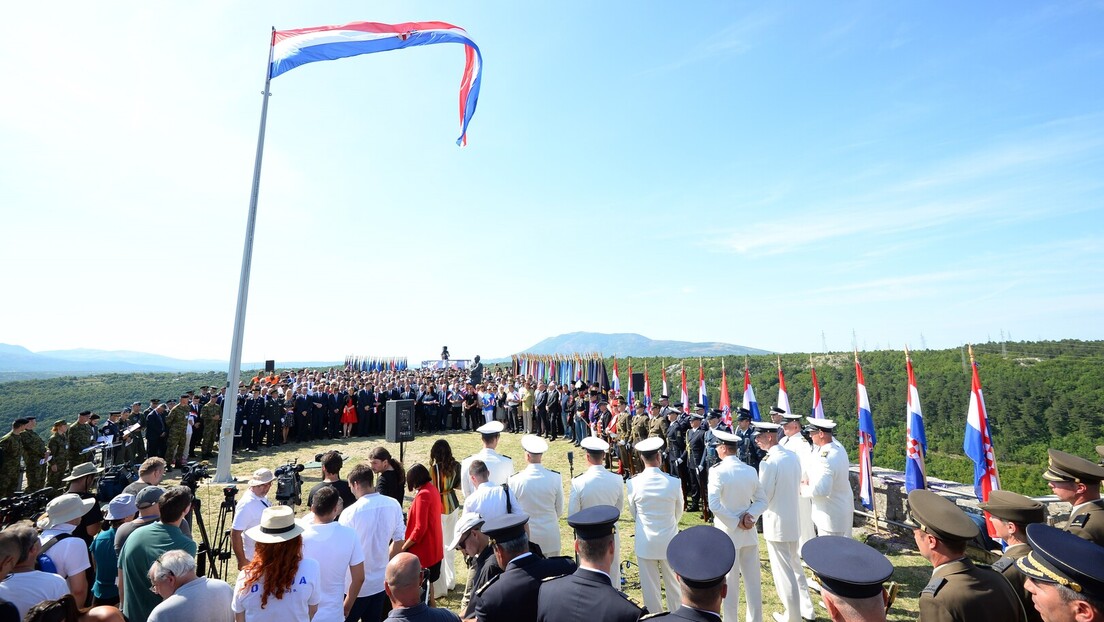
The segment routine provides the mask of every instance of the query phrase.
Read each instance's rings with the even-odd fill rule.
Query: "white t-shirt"
[[[257,582],[250,587],[248,592],[243,592],[245,573],[240,573],[235,585],[231,609],[236,613],[244,612],[247,621],[252,620],[267,622],[300,622],[309,620],[309,605],[319,605],[322,596],[319,564],[315,560],[303,558],[300,563],[289,591],[280,598],[270,595],[266,605],[262,610],[261,603],[264,582]]]
[[[256,495],[251,488],[246,490],[236,507],[235,515],[232,525],[232,529],[242,531],[243,546],[246,559],[251,561],[253,557],[255,548],[255,541],[244,533],[248,529],[260,525],[263,510],[270,505],[267,499]]]
[[[15,573],[0,582],[0,597],[12,603],[17,609],[21,620],[29,609],[45,600],[55,600],[69,593],[69,587],[66,580],[55,574],[36,570],[32,571]],[[73,538],[79,542],[80,538]]]
[[[375,492],[363,496],[340,514],[339,523],[354,530],[362,546],[365,568],[365,580],[357,597],[370,596],[384,591],[384,576],[386,566],[389,560],[388,552],[391,541],[402,541],[405,537],[405,526],[401,507],[395,499]]]
[[[343,599],[348,586],[346,580],[350,567],[364,562],[364,553],[355,533],[352,529],[336,522],[325,524],[317,524],[310,522],[313,517],[309,514],[298,521],[305,530],[303,534],[303,558],[316,560],[320,566],[321,587],[323,596],[313,622],[342,622],[345,618],[343,607]]]
[[[44,554],[53,561],[59,575],[64,579],[82,572],[91,566],[88,547],[80,537],[74,536],[56,541]],[[45,530],[40,534],[40,544],[44,546],[51,539],[62,534],[72,534],[77,526],[70,524],[61,524]]]

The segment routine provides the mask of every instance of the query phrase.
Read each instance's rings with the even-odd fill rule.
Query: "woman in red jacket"
[[[415,464],[407,472],[406,481],[408,491],[416,491],[409,509],[404,543],[402,550],[416,555],[425,571],[426,588],[429,592],[429,607],[435,606],[432,585],[440,576],[444,547],[441,523],[442,505],[440,492],[433,483],[428,469],[420,464]]]

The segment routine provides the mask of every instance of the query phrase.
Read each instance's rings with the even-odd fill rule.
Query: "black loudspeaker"
[[[390,400],[386,403],[385,418],[385,435],[386,441],[394,443],[403,442],[410,442],[415,439],[414,426],[414,420],[415,400]]]
[[[645,389],[644,373],[633,373],[631,377],[631,388],[633,392],[641,392]]]
[[[275,360],[266,360],[265,365],[265,373],[271,373],[275,371]]]

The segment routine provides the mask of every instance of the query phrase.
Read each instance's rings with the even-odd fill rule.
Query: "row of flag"
[[[408,361],[406,357],[377,357],[353,355],[345,356],[345,368],[349,370],[358,370],[363,372],[380,371],[404,371],[408,369]]]
[[[538,380],[569,384],[579,381],[599,384],[604,392],[611,388],[610,379],[603,357],[600,353],[575,353],[568,355],[548,355],[520,354],[512,356],[512,368],[516,376],[529,377]],[[614,364],[614,383],[619,390],[620,386],[617,371],[616,358]]]

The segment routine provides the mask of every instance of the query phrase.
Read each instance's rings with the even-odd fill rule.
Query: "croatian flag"
[[[707,390],[705,380],[704,371],[701,359],[699,359],[699,394],[698,403],[702,404],[707,415],[709,411],[709,403]]]
[[[650,393],[650,384],[648,375],[647,362],[645,363],[644,386],[644,391],[643,404],[646,409],[650,409],[652,401]]]
[[[972,386],[964,440],[964,452],[975,462],[975,494],[980,501],[987,502],[992,491],[1000,489],[999,477],[984,402],[977,364],[974,360],[971,347]],[[996,537],[996,532],[990,514],[985,512],[988,533],[990,537]]]
[[[635,396],[632,387],[632,377],[633,373],[632,369],[631,358],[630,360],[628,371],[629,385],[627,393],[627,400],[628,411],[631,416],[636,416],[635,401]]]
[[[760,414],[754,391],[751,385],[750,374],[749,368],[745,367],[745,384],[744,388],[742,406],[751,413],[753,421],[761,421]]]
[[[861,366],[856,355],[857,393],[857,404],[859,427],[859,464],[860,500],[863,506],[868,509],[873,509],[872,460],[872,454],[876,441],[874,426],[871,409]]]
[[[687,380],[685,367],[683,363],[681,371],[681,392],[680,399],[683,405],[682,408],[685,413],[689,408],[689,400],[687,386]]]
[[[325,26],[273,32],[270,53],[269,80],[297,67],[310,62],[333,60],[366,54],[440,43],[459,43],[465,47],[465,65],[459,89],[459,111],[461,134],[457,141],[457,145],[466,145],[467,128],[476,108],[481,82],[482,59],[478,46],[470,39],[464,29],[444,22],[431,21],[388,24],[369,22],[356,22],[339,26]]]
[[[777,401],[777,407],[787,413],[791,413],[790,403],[788,397],[788,393],[786,388],[784,375],[779,358],[778,361],[778,373],[779,385]]]
[[[732,425],[731,412],[731,405],[726,371],[722,357],[722,378],[720,392],[720,408],[722,411],[722,423],[730,429]]]
[[[813,390],[813,404],[811,414],[811,418],[824,419],[824,411],[818,382],[815,369],[811,364],[811,370]],[[812,362],[810,356],[810,362]]]
[[[620,395],[620,384],[619,379],[618,366],[616,357],[614,357],[613,366],[613,376],[611,380],[611,393],[615,395]]]
[[[908,389],[906,413],[906,441],[907,447],[905,473],[906,492],[910,492],[915,489],[926,489],[926,469],[925,465],[926,447],[926,437],[920,401],[912,363],[906,351],[906,359],[908,382]]]

